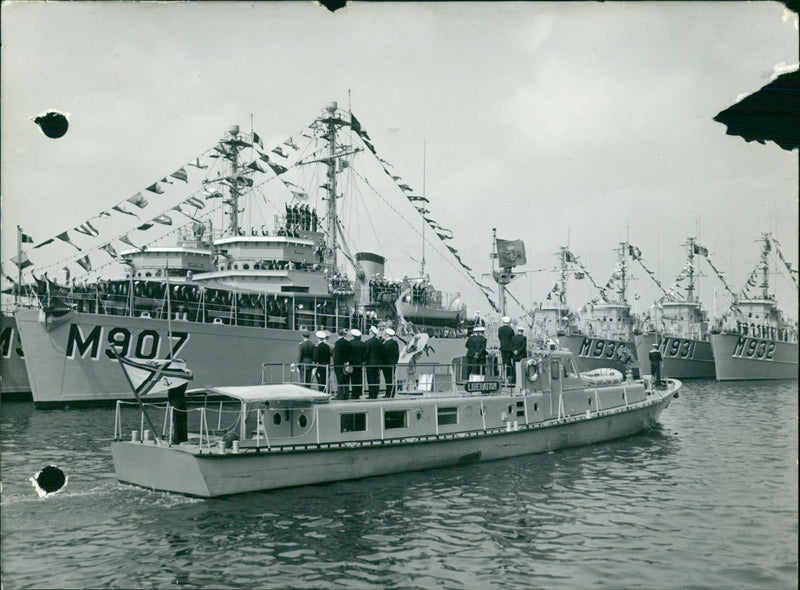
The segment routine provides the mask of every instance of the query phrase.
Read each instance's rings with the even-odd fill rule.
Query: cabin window
[[[384,415],[384,426],[385,430],[407,428],[407,411],[387,411]]]
[[[276,426],[281,424],[282,419],[281,414],[276,412],[273,416],[273,422]]]
[[[234,270],[238,270],[238,264],[234,264],[233,267],[234,265]]]
[[[538,410],[538,402],[535,402],[534,405],[534,412],[537,412]]]
[[[160,277],[161,275],[161,271],[160,269],[156,271],[155,274],[156,277]]]
[[[243,269],[245,270],[249,270],[249,264],[243,264]]]
[[[366,413],[352,413],[350,414],[342,414],[340,417],[340,430],[342,433],[347,432],[367,431],[366,422]]]
[[[458,423],[458,407],[441,407],[437,409],[437,421],[438,425],[450,425]]]
[[[150,272],[146,272],[145,275],[145,277],[149,277],[147,278],[151,277],[151,273]]]
[[[578,376],[577,370],[575,368],[574,364],[573,359],[564,359],[563,363],[564,375],[567,378],[577,378]]]
[[[551,364],[551,379],[556,380],[560,379],[559,370],[559,365],[557,361],[552,361]]]
[[[300,415],[298,419],[298,424],[301,428],[305,428],[308,422],[307,417],[304,415]]]

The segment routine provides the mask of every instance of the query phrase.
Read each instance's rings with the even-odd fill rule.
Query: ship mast
[[[687,238],[688,252],[688,278],[689,282],[686,291],[686,299],[689,303],[694,301],[695,283],[694,265],[695,245],[696,239],[692,237]]]
[[[761,285],[762,291],[762,298],[766,300],[770,298],[769,291],[769,253],[771,249],[770,237],[770,233],[762,233],[762,237],[764,242],[764,247],[762,253],[761,267],[762,275],[762,281]]]
[[[338,106],[336,102],[331,102],[326,107],[327,112],[324,122],[326,129],[325,138],[329,141],[328,150],[328,157],[325,161],[327,169],[327,180],[326,187],[328,194],[328,213],[327,217],[328,225],[328,242],[327,246],[328,252],[328,258],[334,267],[336,267],[336,247],[337,217],[336,202],[337,198],[336,177],[336,133],[337,129],[336,125],[338,121],[336,114]]]
[[[619,261],[620,265],[620,279],[618,292],[619,302],[623,304],[627,303],[626,293],[627,287],[627,258],[626,254],[629,247],[627,239],[625,242],[620,243],[620,257]]]
[[[425,232],[427,224],[423,218],[422,229],[422,254],[420,270],[420,277],[424,278],[425,274]],[[426,198],[426,143],[424,139],[423,144],[423,185],[422,196]]]
[[[567,270],[568,272],[567,263],[567,255],[568,247],[561,247],[559,255],[560,267],[560,277],[559,282],[560,286],[559,295],[559,302],[566,305]]]

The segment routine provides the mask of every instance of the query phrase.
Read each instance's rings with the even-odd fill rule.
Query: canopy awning
[[[294,384],[269,384],[265,385],[243,386],[225,386],[209,387],[187,391],[187,395],[220,395],[232,398],[246,403],[273,402],[308,403],[325,402],[330,399],[330,395],[309,388]]]

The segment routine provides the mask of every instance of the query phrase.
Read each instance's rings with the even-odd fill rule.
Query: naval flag
[[[509,240],[497,239],[497,252],[500,268],[508,268],[526,263],[525,245],[523,240]]]
[[[154,392],[164,392],[187,383],[192,379],[192,372],[187,369],[185,361],[178,359],[135,360],[119,355],[118,359],[122,368],[129,380],[137,395],[142,397]]]

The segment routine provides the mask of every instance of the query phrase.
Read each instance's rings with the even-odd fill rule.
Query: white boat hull
[[[656,425],[661,412],[676,394],[677,389],[661,397],[652,397],[638,404],[594,413],[591,417],[581,416],[520,426],[516,431],[457,433],[408,441],[368,441],[330,446],[309,445],[304,451],[261,448],[260,452],[188,452],[182,448],[166,448],[151,442],[114,442],[111,447],[118,481],[151,489],[202,497],[210,497],[376,476],[508,458],[528,454],[544,453],[565,448],[592,444],[633,435]]]

